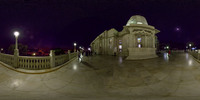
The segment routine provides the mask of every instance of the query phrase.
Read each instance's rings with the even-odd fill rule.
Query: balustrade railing
[[[75,52],[73,53],[72,54],[71,52],[70,57],[73,58],[77,56],[77,53]]]
[[[49,69],[50,67],[50,57],[49,56],[45,57],[33,57],[23,56],[19,56],[18,59],[18,66],[19,68],[28,69],[32,69],[36,70],[41,69]]]
[[[193,51],[189,51],[190,54],[195,58],[199,60],[200,60],[200,53]]]
[[[69,55],[67,54],[63,54],[65,55],[61,55],[55,56],[55,66],[58,66],[63,64],[69,60]]]
[[[0,61],[4,63],[14,67],[17,68],[29,69],[33,70],[48,69],[54,67],[56,67],[65,63],[71,59],[77,56],[77,55],[76,51],[75,53],[70,53],[69,51],[69,54],[65,54],[56,56],[52,56],[52,54],[49,56],[40,57],[34,56],[17,56],[6,54],[0,53]],[[16,65],[17,67],[14,66]],[[54,53],[53,55],[55,55]]]
[[[4,64],[5,63],[9,65],[13,65],[14,63],[14,55],[12,55],[0,53],[0,62],[1,60]]]

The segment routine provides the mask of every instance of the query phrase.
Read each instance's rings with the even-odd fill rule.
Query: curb
[[[44,72],[28,72],[15,69],[16,68],[8,67],[10,66],[2,62],[0,62],[1,65],[9,69],[20,73],[27,74],[43,74],[55,71],[63,67],[74,60],[78,58],[76,57],[73,58],[65,63],[57,67],[50,69],[45,69]]]

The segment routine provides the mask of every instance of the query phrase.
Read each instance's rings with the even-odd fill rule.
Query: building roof
[[[140,15],[135,15],[131,17],[128,21],[126,25],[126,26],[130,26],[136,24],[141,24],[148,25],[147,21],[146,21],[145,17],[144,17]]]

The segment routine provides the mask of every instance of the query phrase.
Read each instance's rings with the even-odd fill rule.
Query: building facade
[[[143,16],[137,15],[135,15],[130,18],[127,23],[123,28],[124,29],[120,32],[113,28],[109,30],[106,30],[98,36],[97,36],[95,40],[94,39],[90,45],[92,49],[92,51],[96,53],[97,54],[115,55],[119,55],[126,56],[126,60],[146,59],[151,58],[157,57],[156,53],[156,49],[157,39],[156,34],[160,32],[159,30],[155,29],[155,27],[148,24],[146,20]]]

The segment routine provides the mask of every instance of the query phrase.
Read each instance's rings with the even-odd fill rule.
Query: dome
[[[147,21],[146,21],[145,17],[138,15],[134,15],[136,16],[132,16],[128,21],[126,25],[127,26],[131,26],[133,24],[141,24],[148,25]]]

